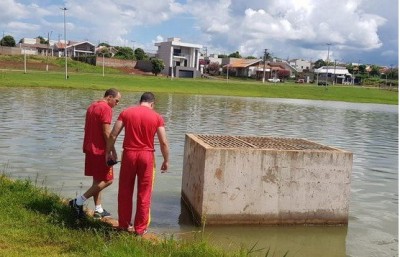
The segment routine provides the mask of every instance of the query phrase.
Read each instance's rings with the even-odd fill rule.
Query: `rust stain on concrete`
[[[215,175],[214,175],[218,180],[222,180],[223,176],[223,171],[219,168],[217,168],[215,172]]]

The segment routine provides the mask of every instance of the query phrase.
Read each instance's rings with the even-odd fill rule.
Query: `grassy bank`
[[[284,83],[279,83],[275,84],[269,83],[232,81],[204,79],[172,79],[164,77],[124,75],[122,74],[106,74],[103,78],[102,73],[69,73],[69,79],[65,80],[65,75],[61,72],[35,72],[31,71],[26,74],[20,71],[11,72],[3,69],[0,73],[0,86],[5,87],[38,87],[99,89],[103,90],[111,87],[115,87],[122,91],[136,91],[141,92],[146,91],[190,94],[236,96],[278,98],[325,100],[364,103],[398,104],[398,92],[357,86],[331,86],[327,87],[304,84]]]
[[[126,233],[118,232],[111,229],[110,225],[94,220],[89,220],[79,223],[72,219],[72,213],[68,206],[56,195],[38,187],[27,181],[14,181],[0,174],[0,214],[2,218],[0,224],[0,255],[9,257],[18,256],[94,256],[114,257],[129,256],[185,256],[189,257],[196,256],[255,256],[251,253],[254,249],[244,249],[231,253],[225,253],[221,250],[211,246],[203,240],[194,238],[201,238],[200,234],[194,234],[193,240],[186,241],[161,238],[157,241],[150,241],[135,237]],[[263,256],[268,256],[268,250],[257,252]]]

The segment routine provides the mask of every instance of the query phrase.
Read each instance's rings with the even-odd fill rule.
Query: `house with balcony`
[[[165,67],[161,73],[173,77],[180,77],[193,78],[201,76],[199,61],[200,57],[200,49],[202,49],[202,45],[187,43],[181,41],[180,38],[168,38],[167,42],[159,42],[154,45],[158,47],[156,57],[163,60]]]

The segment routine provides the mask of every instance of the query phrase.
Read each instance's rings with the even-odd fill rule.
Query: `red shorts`
[[[105,156],[106,155],[93,155],[95,154],[86,153],[85,156],[85,176],[92,176],[94,180],[101,181],[108,181],[113,180],[114,176],[113,172],[113,168],[112,166],[110,167],[106,165]]]

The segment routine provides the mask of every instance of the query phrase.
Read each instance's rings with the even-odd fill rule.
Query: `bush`
[[[151,60],[152,68],[152,73],[155,74],[156,77],[165,67],[163,60],[155,58]]]
[[[88,64],[96,66],[96,56],[92,55],[94,56],[86,56],[74,57],[71,59],[85,63],[89,63]]]

